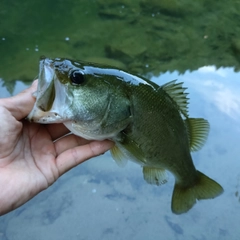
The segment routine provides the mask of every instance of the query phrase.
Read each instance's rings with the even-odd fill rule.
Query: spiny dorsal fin
[[[167,92],[174,101],[175,101],[179,108],[179,110],[186,118],[188,115],[188,102],[189,98],[187,98],[188,93],[184,93],[187,88],[182,87],[183,83],[176,83],[177,80],[173,80],[173,81],[167,83],[161,86],[161,88]]]
[[[144,166],[143,169],[143,173],[144,179],[147,183],[152,184],[160,185],[166,183],[167,181],[167,177],[165,169],[160,168],[156,168]]]
[[[124,167],[127,163],[127,159],[124,153],[120,150],[118,146],[114,145],[115,146],[111,148],[110,151],[113,158],[119,167]]]
[[[192,151],[196,151],[200,149],[205,143],[208,136],[209,130],[209,126],[210,128],[208,121],[202,118],[188,118],[184,120],[187,129],[189,142],[190,150]]]

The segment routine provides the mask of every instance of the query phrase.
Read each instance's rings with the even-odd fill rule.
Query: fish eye
[[[85,80],[84,73],[78,70],[74,70],[76,71],[71,72],[70,77],[70,79],[73,85],[78,85],[82,84]]]

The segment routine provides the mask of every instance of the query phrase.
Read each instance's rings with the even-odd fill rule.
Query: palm
[[[32,99],[29,88],[25,93],[20,94],[13,98],[5,99],[0,102],[1,129],[0,142],[0,215],[18,207],[49,186],[60,176],[70,169],[88,159],[103,153],[114,145],[109,141],[89,141],[73,135],[65,135],[69,132],[63,124],[41,125],[19,120],[28,114],[34,102],[28,102]],[[22,103],[17,100],[22,99]]]
[[[77,146],[81,139],[79,139],[72,135],[67,136],[58,141],[53,142],[54,138],[58,138],[57,134],[51,133],[51,126],[35,124],[31,124],[25,121],[23,122],[19,122],[8,113],[1,112],[3,117],[2,122],[2,130],[0,140],[0,175],[2,180],[7,180],[0,184],[3,186],[7,186],[6,191],[11,191],[12,195],[10,199],[8,193],[4,194],[7,196],[6,201],[10,200],[17,203],[19,205],[32,197],[50,185],[62,174],[71,167],[66,163],[63,162],[62,155],[69,158],[72,150],[65,150],[71,147]],[[68,132],[67,131],[62,124],[58,124],[59,130],[59,134]],[[86,143],[86,139],[81,141]]]
[[[52,142],[51,137],[47,130],[45,126],[23,122],[22,127],[20,126],[15,129],[16,131],[6,138],[5,137],[4,141],[8,141],[8,146],[1,152],[0,157],[0,163],[2,168],[0,170],[0,175],[2,176],[5,174],[12,175],[11,178],[15,180],[10,182],[12,184],[11,188],[17,187],[16,191],[24,190],[26,184],[32,189],[33,193],[38,192],[46,188],[54,182],[60,175],[57,166],[56,161],[57,153],[55,149],[55,144]],[[18,186],[14,183],[18,181]],[[10,125],[11,127],[15,125]],[[2,146],[1,141],[0,144]],[[19,188],[19,184],[21,185]]]

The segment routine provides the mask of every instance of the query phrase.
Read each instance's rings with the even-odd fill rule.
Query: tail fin
[[[172,197],[172,212],[176,214],[179,214],[184,213],[191,209],[196,202],[196,200],[207,199],[215,198],[216,197],[220,195],[223,191],[223,189],[219,184],[202,173],[198,171],[197,172],[197,176],[198,174],[197,180],[194,186],[187,188],[185,188],[178,184],[175,184]]]

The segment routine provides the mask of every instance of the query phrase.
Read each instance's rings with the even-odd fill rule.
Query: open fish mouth
[[[57,84],[55,70],[53,61],[50,59],[41,57],[39,68],[39,73],[38,86],[37,91],[32,95],[37,98],[33,108],[27,117],[30,122],[47,123],[58,123],[63,122],[64,119],[62,115],[60,114],[58,106],[60,104],[56,101],[56,90]]]

